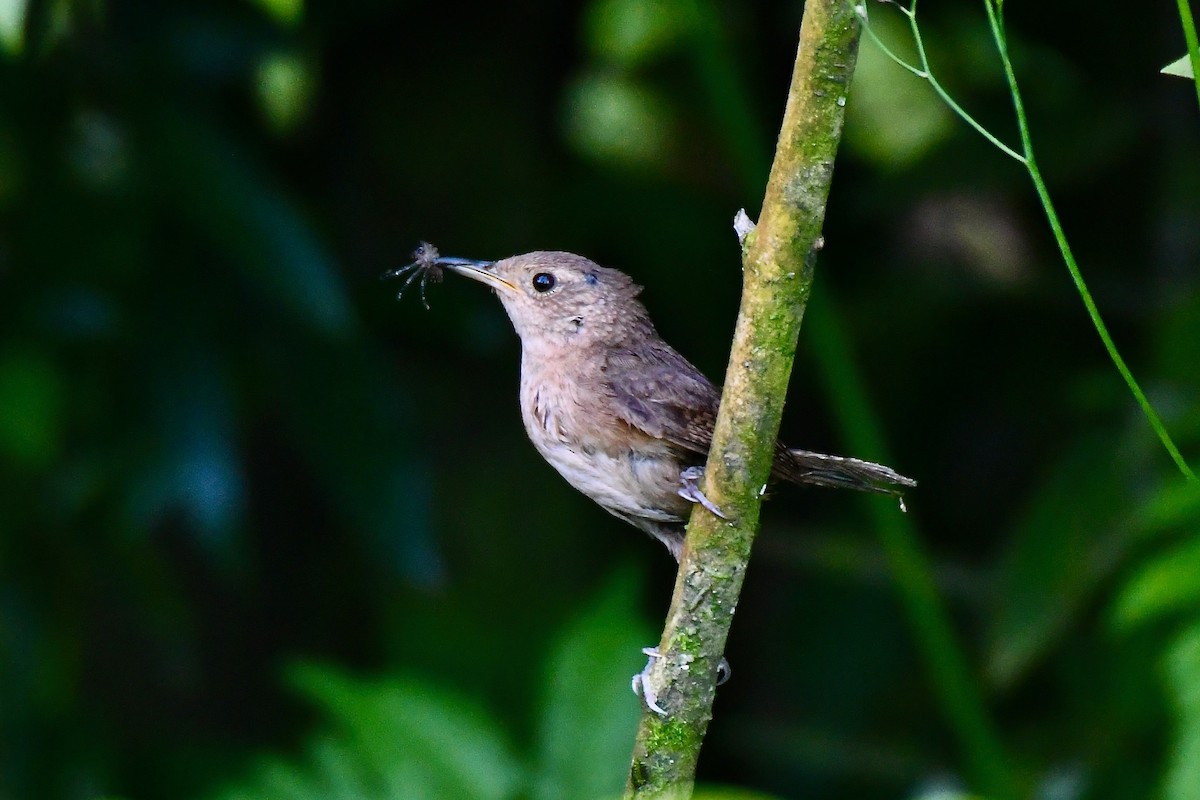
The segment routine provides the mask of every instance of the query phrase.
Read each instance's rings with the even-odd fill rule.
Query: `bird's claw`
[[[722,656],[717,668],[717,680],[716,685],[719,686],[724,684],[730,679],[732,672],[729,662]]]
[[[632,676],[631,683],[631,688],[634,693],[642,698],[646,707],[665,719],[669,715],[657,702],[657,693],[650,680],[650,671],[655,659],[663,657],[660,651],[653,647],[642,648],[642,653],[648,656],[647,666],[640,672]],[[722,657],[717,668],[717,678],[716,685],[720,686],[727,682],[731,676],[732,671],[728,661]]]
[[[640,695],[648,709],[665,718],[668,714],[662,707],[657,704],[657,694],[650,680],[650,670],[655,659],[663,657],[655,647],[646,647],[641,651],[649,657],[646,667],[639,673],[632,676],[631,687],[635,695]]]
[[[702,478],[704,473],[702,467],[690,467],[680,472],[680,487],[678,491],[679,496],[694,503],[698,503],[711,513],[721,519],[727,520],[728,516],[714,503],[705,496],[699,486],[699,482]]]

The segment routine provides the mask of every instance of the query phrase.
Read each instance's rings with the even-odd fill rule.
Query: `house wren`
[[[638,296],[642,289],[623,273],[568,252],[533,252],[493,262],[440,257],[432,247],[422,244],[414,264],[388,273],[384,277],[410,276],[407,285],[417,278],[440,277],[444,268],[490,286],[499,297],[522,343],[520,407],[525,428],[536,449],[570,484],[616,516],[658,538],[678,561],[692,502],[699,502],[721,517],[722,513],[701,494],[698,481],[710,447],[721,391],[659,336]],[[776,443],[772,476],[792,482],[894,494],[916,483],[881,464],[787,448]]]

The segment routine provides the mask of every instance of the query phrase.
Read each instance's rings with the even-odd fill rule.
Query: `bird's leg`
[[[631,687],[635,695],[641,696],[647,708],[664,718],[667,716],[667,712],[657,704],[657,694],[650,681],[650,671],[655,659],[663,657],[655,647],[646,647],[641,651],[649,657],[646,667],[640,672],[632,676]]]
[[[678,491],[679,496],[692,502],[700,504],[711,513],[722,519],[729,519],[718,506],[708,499],[701,490],[699,484],[704,475],[703,468],[694,466],[683,470],[680,474],[680,487]]]

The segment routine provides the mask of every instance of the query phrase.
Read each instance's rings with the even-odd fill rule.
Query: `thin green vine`
[[[913,66],[898,56],[874,33],[869,24],[865,6],[861,5],[856,7],[860,17],[863,21],[865,32],[889,58],[918,77],[927,81],[947,106],[991,143],[1003,152],[1019,162],[1025,163],[1025,157],[1005,144],[971,116],[953,98],[935,77],[930,67],[923,40],[916,18],[917,0],[911,0],[911,7],[906,8],[894,0],[880,0],[894,6],[907,18],[921,64],[920,67]]]
[[[1012,99],[1023,151],[1019,153],[1004,144],[975,120],[954,101],[933,75],[924,47],[917,20],[917,0],[907,8],[892,0],[883,0],[899,9],[908,19],[921,64],[918,68],[906,62],[889,49],[871,29],[865,5],[859,4],[855,8],[863,22],[865,31],[890,59],[927,82],[954,112],[1000,150],[1023,164],[1031,178],[1064,261],[1095,329],[1107,352],[1164,448],[1186,479],[1195,482],[1200,481],[1179,451],[1158,414],[1153,408],[1116,347],[1087,286],[1070,247],[1035,158],[1027,117],[1010,57],[1002,13],[1003,0],[983,0],[994,40],[1000,57]],[[1189,11],[1184,21],[1185,35],[1189,36],[1189,50],[1194,63],[1198,56],[1194,29]],[[1183,17],[1187,0],[1179,0]]]
[[[1200,40],[1198,40],[1196,28],[1189,5],[1189,0],[1177,0],[1177,4],[1182,27],[1187,47],[1193,75],[1193,81],[1196,87],[1198,100],[1200,102]]]

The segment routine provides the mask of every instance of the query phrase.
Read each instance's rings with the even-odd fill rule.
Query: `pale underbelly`
[[[666,452],[649,455],[636,455],[628,451],[618,454],[612,454],[599,451],[588,452],[566,443],[557,442],[550,446],[537,446],[542,455],[572,486],[612,512],[662,522],[680,522],[686,517],[690,504],[677,494],[681,465]]]

